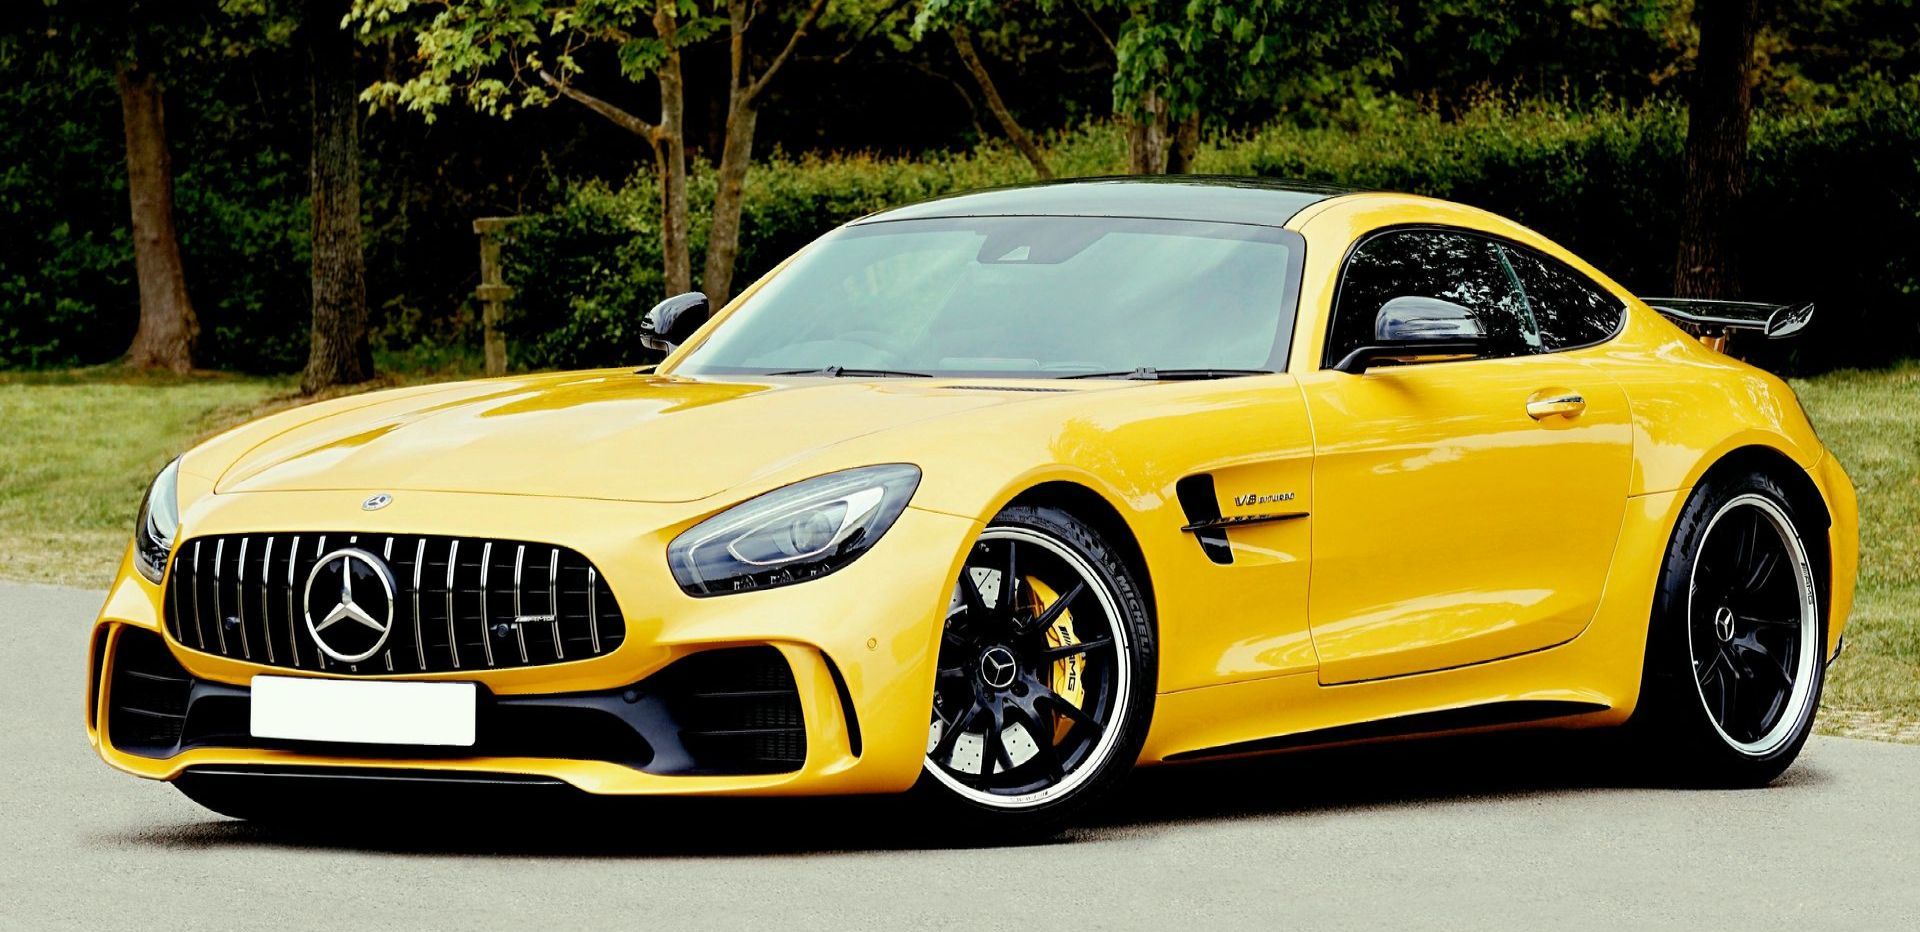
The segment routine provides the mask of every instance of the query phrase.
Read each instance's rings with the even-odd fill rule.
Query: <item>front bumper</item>
[[[911,786],[921,770],[937,647],[949,589],[979,525],[963,518],[911,508],[870,552],[834,575],[778,589],[699,599],[686,596],[672,580],[663,556],[671,537],[727,503],[657,504],[409,492],[377,514],[358,509],[368,491],[209,495],[183,515],[182,538],[298,527],[340,533],[421,533],[507,536],[571,546],[598,566],[626,616],[627,640],[604,656],[543,666],[377,678],[471,681],[481,686],[483,730],[489,713],[557,704],[599,706],[615,718],[658,684],[661,673],[692,654],[740,648],[773,649],[790,669],[804,730],[804,759],[795,770],[719,773],[660,764],[661,749],[671,759],[673,720],[632,729],[650,751],[644,756],[621,750],[619,734],[580,750],[485,741],[466,752],[256,741],[232,734],[231,721],[253,675],[325,675],[254,664],[188,649],[163,633],[162,592],[124,563],[93,631],[87,710],[88,737],[107,764],[142,777],[170,780],[195,767],[343,768],[512,774],[555,779],[597,794],[798,794],[898,792]],[[226,696],[225,727],[217,740],[162,749],[117,740],[112,725],[114,673],[135,628],[153,633],[201,694]]]

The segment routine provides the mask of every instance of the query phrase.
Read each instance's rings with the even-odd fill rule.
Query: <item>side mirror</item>
[[[641,324],[641,342],[647,348],[662,352],[670,352],[689,338],[711,316],[708,298],[701,292],[690,292],[667,298],[653,307],[644,317]]]
[[[1373,343],[1356,348],[1332,367],[1337,371],[1357,373],[1380,361],[1405,362],[1477,356],[1486,352],[1489,342],[1484,330],[1470,309],[1454,302],[1425,296],[1400,296],[1389,300],[1377,311]]]

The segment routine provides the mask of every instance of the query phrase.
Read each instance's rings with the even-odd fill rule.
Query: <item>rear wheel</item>
[[[1637,724],[1661,745],[1657,764],[1678,782],[1733,786],[1766,784],[1789,767],[1809,736],[1823,686],[1825,630],[1815,558],[1800,532],[1800,522],[1783,490],[1766,475],[1755,473],[1715,482],[1697,490],[1684,511],[1668,551],[1653,616]]]
[[[948,817],[954,834],[976,837],[1010,837],[1050,830],[1116,784],[1137,758],[1151,716],[1155,681],[1155,648],[1152,624],[1130,571],[1114,550],[1083,522],[1055,508],[1013,507],[984,529],[954,584],[940,651],[921,790]]]

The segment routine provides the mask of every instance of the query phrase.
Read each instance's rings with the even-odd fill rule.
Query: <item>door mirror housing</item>
[[[661,352],[669,352],[686,341],[710,316],[710,306],[707,296],[699,292],[690,292],[667,298],[656,305],[642,318],[640,342],[647,348]]]
[[[1423,296],[1399,296],[1386,301],[1376,314],[1374,341],[1355,349],[1332,367],[1338,371],[1358,374],[1378,362],[1402,363],[1467,358],[1485,354],[1490,342],[1483,328],[1470,309],[1453,301]]]

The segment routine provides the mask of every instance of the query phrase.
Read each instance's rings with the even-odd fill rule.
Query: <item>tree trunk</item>
[[[957,26],[951,30],[952,39],[963,62],[979,87],[991,112],[1014,145],[1029,162],[1041,179],[1051,179],[1053,174],[1041,151],[1007,107],[995,83],[977,53],[965,28]]]
[[[666,294],[670,296],[692,291],[691,264],[688,238],[689,212],[685,142],[685,109],[681,54],[677,46],[677,25],[672,2],[662,2],[657,6],[654,19],[656,30],[669,49],[657,73],[661,100],[661,118],[652,138],[661,188],[663,269]]]
[[[174,219],[173,180],[161,92],[154,74],[135,64],[126,64],[116,73],[123,114],[131,221],[139,294],[139,319],[136,333],[127,353],[127,364],[138,369],[160,368],[184,373],[193,367],[199,331],[197,317],[189,299]]]
[[[1674,288],[1677,296],[1723,298],[1737,295],[1737,236],[1751,113],[1751,69],[1757,13],[1757,0],[1698,0],[1693,11],[1700,36],[1689,114],[1685,177]]]
[[[737,89],[732,95],[726,122],[726,133],[720,162],[702,285],[712,305],[716,308],[725,304],[731,297],[731,280],[737,260],[745,178],[748,171],[758,115],[758,105]]]
[[[368,381],[374,373],[369,335],[361,222],[361,188],[354,36],[339,26],[346,5],[325,0],[309,0],[302,25],[309,53],[312,118],[310,176],[312,321],[309,358],[301,382],[302,391],[309,394],[327,387]]]
[[[748,32],[753,18],[751,3],[746,0],[730,0],[726,5],[729,27],[729,57],[728,110],[714,201],[702,285],[711,304],[717,308],[731,299],[731,283],[738,252],[745,179],[754,143],[759,110],[768,86],[824,9],[826,0],[812,0],[788,37],[786,43],[757,78],[749,74]]]
[[[1164,101],[1157,92],[1149,92],[1141,102],[1142,113],[1134,114],[1129,119],[1127,133],[1129,168],[1131,174],[1165,174],[1168,168],[1168,113]]]
[[[1167,155],[1166,170],[1168,174],[1186,174],[1194,171],[1194,162],[1199,145],[1200,127],[1199,113],[1196,112],[1180,122],[1176,129]]]
[[[668,296],[691,290],[690,254],[688,244],[688,204],[684,125],[684,97],[678,52],[670,53],[657,76],[660,85],[662,121],[656,125],[568,84],[544,70],[539,77],[556,92],[583,105],[618,126],[647,141],[653,154],[656,181],[659,188],[662,208],[660,233],[664,284]],[[671,18],[666,19],[668,31],[662,39],[671,36]]]

